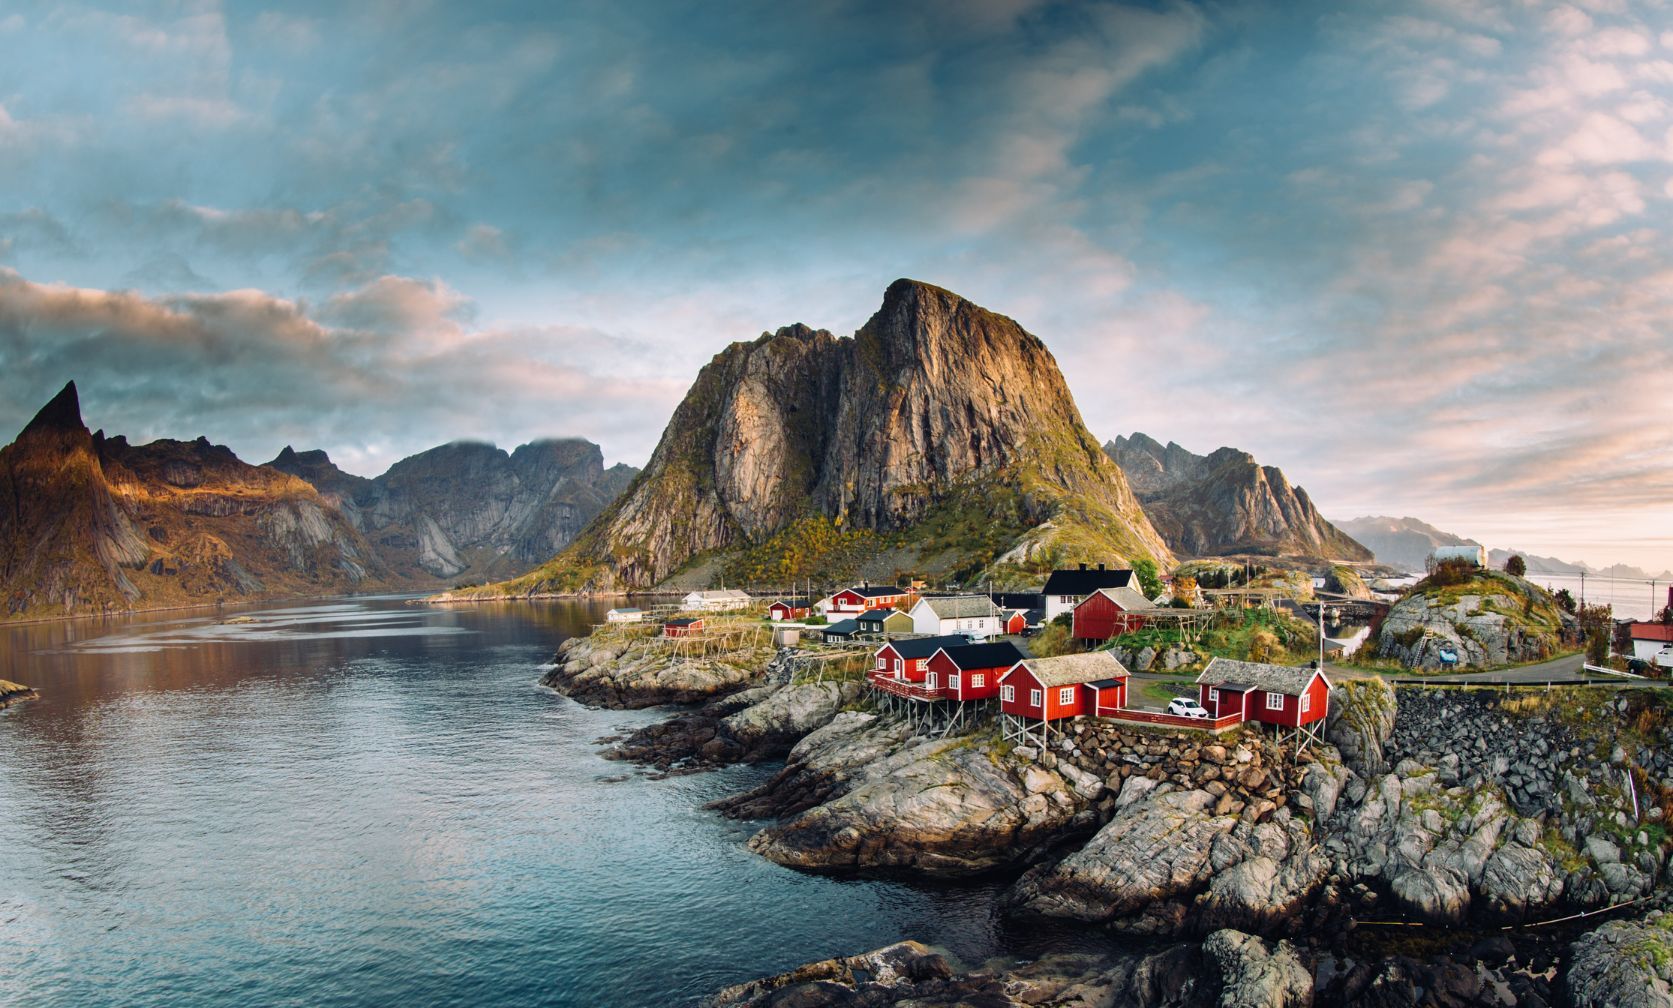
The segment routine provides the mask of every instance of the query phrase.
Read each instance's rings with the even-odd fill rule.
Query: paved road
[[[1602,683],[1638,682],[1622,677],[1592,675],[1583,672],[1584,655],[1574,654],[1511,669],[1438,675],[1417,675],[1410,673],[1395,674],[1394,678],[1421,678],[1424,682],[1447,683],[1534,683],[1556,680],[1587,678]],[[1327,674],[1333,675],[1339,671],[1346,676],[1363,676],[1362,672],[1354,670],[1336,670],[1327,665]]]

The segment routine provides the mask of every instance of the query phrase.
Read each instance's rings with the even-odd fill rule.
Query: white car
[[[1210,713],[1196,700],[1188,697],[1176,697],[1169,702],[1166,713],[1183,717],[1207,719]]]
[[[1673,645],[1664,648],[1652,657],[1652,663],[1663,669],[1673,670]]]

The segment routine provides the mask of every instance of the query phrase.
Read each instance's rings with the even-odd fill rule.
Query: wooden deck
[[[921,683],[887,677],[868,677],[868,683],[880,690],[904,698],[923,701],[934,701],[952,698],[949,692],[940,688],[930,689]]]

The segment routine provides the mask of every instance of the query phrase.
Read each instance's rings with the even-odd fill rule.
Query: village
[[[1222,733],[1241,726],[1265,728],[1298,750],[1315,741],[1328,713],[1330,682],[1317,659],[1295,665],[1212,656],[1187,680],[1198,656],[1179,647],[1166,653],[1166,672],[1153,647],[1139,653],[1140,670],[1128,668],[1118,644],[1148,629],[1166,641],[1193,642],[1215,625],[1282,621],[1277,593],[1253,590],[1197,596],[1214,600],[1212,605],[1177,604],[1165,594],[1147,598],[1133,569],[1081,564],[1052,572],[1039,593],[931,594],[920,586],[850,585],[817,599],[808,596],[761,599],[739,589],[700,590],[653,609],[617,608],[606,614],[606,625],[643,624],[675,654],[697,655],[725,649],[745,637],[770,637],[774,649],[848,656],[864,654],[863,677],[869,701],[879,712],[902,719],[923,735],[944,736],[988,724],[1007,742],[1045,747],[1074,722],[1085,720]],[[1050,626],[1068,645],[1039,655],[1031,645]],[[1135,671],[1149,688],[1136,688]]]

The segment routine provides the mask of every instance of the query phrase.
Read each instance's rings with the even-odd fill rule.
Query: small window
[[[970,686],[974,689],[983,687],[985,683],[985,674],[977,673],[971,676]]]
[[[1001,700],[1007,702],[1011,702],[1015,700],[1014,691],[1014,687],[1009,685],[1001,685]]]
[[[1284,707],[1284,694],[1273,692],[1266,693],[1266,709],[1271,710],[1282,710]]]
[[[926,678],[926,686],[931,689],[936,688],[938,676],[935,672],[929,672]]]
[[[948,675],[948,687],[953,690],[960,690],[960,676],[957,672]]]
[[[1310,695],[1304,692],[1300,698],[1300,713],[1308,713],[1310,709]]]
[[[1209,702],[1217,703],[1219,700],[1219,692],[1217,688],[1211,688],[1208,693]]]
[[[1030,691],[1030,704],[1033,706],[1039,706],[1043,703],[1042,690],[1035,689]]]
[[[1059,699],[1060,705],[1073,705],[1075,697],[1074,698],[1075,691],[1074,687],[1064,687],[1060,689]]]

